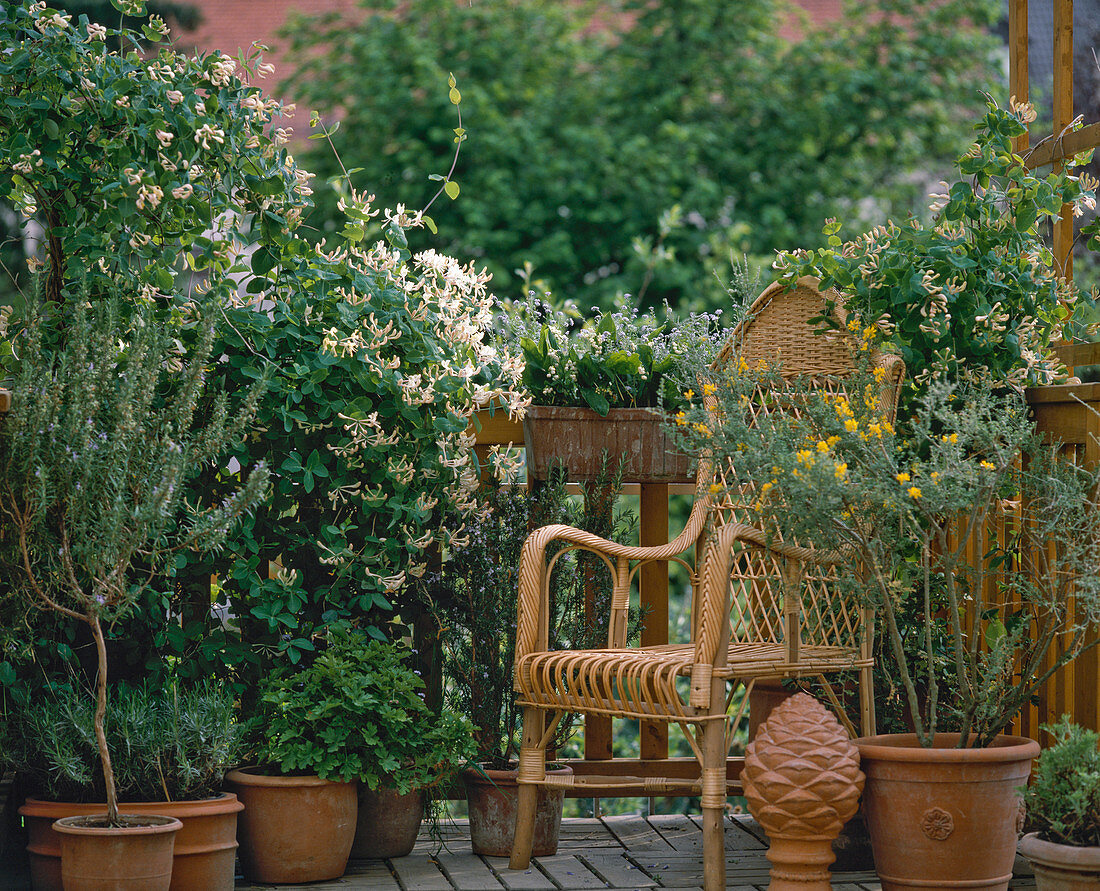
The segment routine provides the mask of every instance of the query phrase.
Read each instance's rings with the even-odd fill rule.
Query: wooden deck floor
[[[352,861],[342,879],[302,886],[302,891],[346,891],[369,888],[384,891],[581,891],[585,889],[702,889],[702,835],[697,818],[670,816],[618,816],[599,819],[568,819],[563,822],[559,852],[555,857],[537,858],[528,871],[509,871],[506,859],[474,856],[471,850],[466,820],[455,821],[439,827],[444,847],[423,834],[411,856],[385,861]],[[762,891],[768,887],[767,841],[759,826],[748,817],[735,816],[725,832],[727,855],[727,888],[737,891]],[[873,872],[833,873],[834,891],[878,891],[879,884]],[[1031,875],[1020,875],[1011,883],[1012,890],[1035,888]],[[274,887],[238,883],[237,891]],[[1017,866],[1026,867],[1026,862],[1018,857]]]

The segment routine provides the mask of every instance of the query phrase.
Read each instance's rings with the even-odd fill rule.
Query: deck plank
[[[486,863],[479,857],[469,854],[449,854],[441,852],[435,859],[456,891],[501,891],[502,883]]]
[[[624,847],[633,852],[638,852],[642,853],[650,851],[672,852],[672,847],[643,817],[636,815],[616,816],[603,818],[604,823]]]
[[[385,861],[379,860],[350,861],[344,877],[357,882],[361,881],[365,883],[362,887],[376,888],[380,891],[400,891],[400,885],[391,873]]]
[[[656,881],[649,877],[635,864],[630,861],[625,852],[613,854],[597,851],[580,857],[591,870],[606,881],[609,888],[637,889],[656,886]]]
[[[606,824],[598,818],[573,818],[567,820],[563,820],[559,837],[559,850],[573,852],[578,849],[585,850],[596,848],[604,848],[622,850],[623,845]]]
[[[678,853],[701,854],[703,844],[701,828],[696,826],[687,815],[679,814],[651,815],[647,821],[669,844]]]
[[[414,854],[408,856],[394,859],[389,861],[395,871],[402,886],[408,891],[453,891],[453,887],[436,863],[431,860],[427,854]]]
[[[512,870],[508,868],[508,858],[485,857],[484,861],[502,884],[510,891],[555,891],[559,887],[542,873],[536,863],[532,863],[527,870]]]
[[[542,857],[537,859],[539,867],[552,879],[564,889],[577,890],[597,888],[602,889],[606,887],[603,879],[591,872],[583,862],[575,856],[566,854],[559,854],[551,857]]]

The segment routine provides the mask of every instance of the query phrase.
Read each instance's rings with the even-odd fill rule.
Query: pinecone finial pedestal
[[[835,858],[831,845],[845,824],[856,812],[864,781],[858,751],[832,713],[811,696],[799,692],[774,709],[748,747],[741,777],[750,811],[767,833],[770,843],[767,856],[772,865],[770,891],[831,891],[829,866]]]

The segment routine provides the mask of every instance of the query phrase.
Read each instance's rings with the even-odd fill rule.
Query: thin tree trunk
[[[105,723],[107,688],[107,656],[104,637],[98,614],[93,610],[89,610],[85,618],[91,628],[96,645],[97,655],[96,709],[94,719],[94,728],[104,776],[107,805],[107,819],[109,824],[114,825],[118,823],[118,802],[112,765],[105,732]]]

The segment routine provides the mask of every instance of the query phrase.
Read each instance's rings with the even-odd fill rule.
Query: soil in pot
[[[1021,806],[1020,787],[1026,784],[1032,761],[1040,753],[1038,743],[1024,738],[1001,736],[985,749],[956,749],[957,734],[936,734],[934,748],[920,748],[914,734],[894,734],[856,739],[866,780],[862,808],[870,833],[876,867],[883,891],[907,891],[960,888],[1005,891],[1011,878]]]
[[[408,855],[414,847],[424,815],[424,794],[419,790],[403,795],[388,787],[373,791],[361,784],[358,789],[358,808],[357,825],[350,857],[356,859],[386,859]]]
[[[345,871],[356,829],[357,805],[356,784],[323,780],[315,776],[288,777],[264,775],[257,767],[232,770],[226,776],[226,784],[244,804],[238,827],[241,863],[247,877],[256,882],[301,883],[339,878]]]
[[[173,817],[144,814],[119,816],[123,826],[110,826],[105,815],[86,815],[61,818],[53,824],[61,839],[61,866],[64,891],[168,891],[171,882],[174,839],[183,824]]]
[[[189,801],[126,803],[119,805],[122,813],[145,814],[161,814],[179,819],[183,825],[175,839],[171,891],[231,891],[234,886],[235,860],[237,845],[237,815],[244,807],[234,794],[224,793],[213,798]],[[62,891],[61,864],[61,839],[52,824],[63,817],[104,813],[106,806],[102,803],[77,803],[52,801],[30,797],[18,811],[25,819],[28,835],[27,847],[32,887],[36,891]]]
[[[1018,851],[1031,862],[1038,891],[1081,891],[1100,888],[1100,847],[1071,846],[1050,842],[1041,838],[1038,833],[1029,833],[1019,841]]]
[[[469,810],[471,841],[474,853],[485,856],[510,857],[514,839],[518,800],[517,770],[494,770],[483,767],[484,774],[472,769],[463,772]],[[532,856],[553,856],[557,852],[565,790],[540,786],[538,791]],[[571,767],[561,767],[552,770],[548,769],[548,773],[572,774]]]

